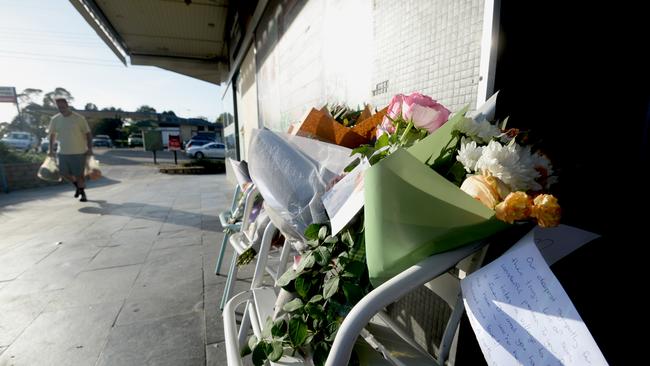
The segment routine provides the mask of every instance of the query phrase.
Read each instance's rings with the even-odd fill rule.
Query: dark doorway
[[[647,217],[647,213],[633,215],[630,206],[647,207],[647,197],[639,180],[648,168],[648,143],[649,85],[647,76],[650,68],[641,48],[647,46],[647,31],[630,25],[648,23],[637,19],[643,12],[610,2],[601,5],[594,2],[571,3],[563,1],[525,2],[513,0],[502,0],[500,4],[500,32],[495,84],[495,90],[500,90],[497,111],[498,118],[510,117],[508,126],[533,131],[532,137],[539,139],[541,148],[551,157],[561,177],[553,192],[558,196],[563,209],[563,223],[599,233],[603,236],[555,264],[552,268],[590,330],[601,350],[610,364],[626,364],[638,357],[641,349],[633,346],[633,329],[645,311],[632,310],[642,307],[639,292],[644,287],[637,257],[644,249],[647,239],[641,239],[641,217]],[[462,364],[484,364],[479,352],[478,358]]]

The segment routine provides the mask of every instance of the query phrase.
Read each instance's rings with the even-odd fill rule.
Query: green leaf
[[[273,325],[273,321],[271,317],[269,317],[271,316],[267,317],[265,324],[262,329],[262,338],[265,339],[271,338],[271,333]]]
[[[263,366],[267,358],[267,354],[266,349],[267,345],[264,341],[260,341],[255,347],[252,352],[252,360],[254,365],[257,366]]]
[[[279,360],[282,357],[283,353],[283,348],[281,342],[273,340],[271,344],[271,351],[267,356],[269,360],[270,361],[275,362]]]
[[[296,270],[290,269],[289,268],[277,281],[277,285],[281,287],[285,287],[287,285],[292,281],[298,276],[298,272]]]
[[[345,277],[360,278],[365,270],[366,268],[366,264],[362,262],[358,261],[350,261],[345,267],[345,273],[342,275]]]
[[[308,315],[315,319],[322,319],[325,317],[325,313],[323,309],[322,305],[310,302],[305,305],[305,310]]]
[[[368,145],[362,145],[358,147],[354,149],[353,149],[350,156],[352,156],[356,154],[359,154],[363,156],[368,156],[372,154],[375,150],[372,146]]]
[[[318,239],[315,239],[311,240],[307,240],[306,243],[309,247],[314,248],[316,248],[320,246]]]
[[[241,357],[245,357],[247,355],[251,353],[258,341],[256,336],[252,334],[249,338],[247,343],[240,353]]]
[[[324,365],[328,357],[330,350],[330,346],[328,343],[320,342],[315,345],[313,352],[313,356],[314,364],[317,365]]]
[[[354,246],[354,241],[350,232],[348,231],[350,230],[346,230],[341,236],[341,241],[346,244],[350,248]]]
[[[274,323],[271,332],[272,336],[275,337],[280,338],[284,336],[287,332],[287,324],[284,319],[276,319]]]
[[[302,346],[304,342],[307,337],[307,326],[301,319],[297,318],[292,318],[289,322],[289,338],[291,342],[294,347],[298,347]]]
[[[293,312],[302,308],[303,307],[303,303],[301,299],[297,298],[291,301],[283,306],[283,310],[287,312]]]
[[[316,248],[313,253],[317,264],[321,266],[325,266],[328,262],[331,256],[331,252],[330,251],[327,247],[322,246],[317,248]]]
[[[336,243],[340,240],[335,236],[327,236],[324,241],[326,243],[331,244]]]
[[[334,276],[325,282],[323,292],[323,296],[326,300],[327,299],[333,296],[338,291],[338,287],[340,278],[339,276]]]
[[[450,170],[450,175],[452,179],[453,183],[454,183],[458,186],[460,186],[464,180],[467,174],[463,164],[458,161],[456,161],[452,166]]]
[[[301,273],[307,268],[311,268],[315,264],[316,260],[313,254],[309,253],[306,257],[302,257],[300,262],[298,265],[297,270],[296,268],[297,273]]]
[[[342,285],[343,291],[346,298],[349,304],[356,304],[363,296],[363,292],[359,286],[350,282],[344,281]]]
[[[307,227],[307,228],[304,233],[306,238],[311,240],[315,240],[318,239],[318,233],[320,229],[321,224],[312,224]]]
[[[319,294],[315,295],[308,301],[311,303],[319,302],[319,301],[323,300],[323,296]]]
[[[311,286],[311,278],[304,276],[299,276],[295,281],[295,287],[296,291],[301,298],[305,298],[308,294]]]
[[[370,165],[374,165],[386,157],[388,153],[387,151],[384,151],[380,153],[372,156],[372,157],[369,158],[369,161]]]
[[[375,144],[375,149],[377,150],[381,148],[389,145],[389,138],[388,134],[384,133],[383,135],[378,138]]]
[[[319,240],[323,240],[327,237],[328,231],[328,229],[326,225],[324,225],[320,227],[318,234],[318,238]]]
[[[361,159],[357,158],[354,160],[348,165],[344,168],[344,172],[348,173],[349,172],[350,172],[356,168],[360,162],[360,160]]]
[[[308,333],[308,335],[304,342],[305,344],[309,344],[312,343],[315,336],[315,334],[313,333]]]

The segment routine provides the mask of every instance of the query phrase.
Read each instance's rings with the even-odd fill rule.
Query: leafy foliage
[[[34,163],[42,163],[45,159],[45,154],[40,153],[28,152],[21,152],[13,150],[7,147],[4,143],[0,142],[0,164],[6,163],[7,164]]]
[[[295,292],[296,297],[283,306],[284,315],[274,321],[268,320],[265,327],[265,336],[258,340],[254,336],[250,338],[248,352],[252,352],[252,360],[255,365],[262,365],[267,360],[275,361],[283,355],[278,350],[297,352],[304,356],[310,353],[316,365],[324,364],[336,334],[344,318],[358,301],[371,290],[365,259],[365,246],[363,230],[363,217],[361,215],[340,234],[332,236],[328,225],[312,224],[306,229],[305,233],[310,249],[304,254],[297,268],[286,271],[277,282],[288,292]]]

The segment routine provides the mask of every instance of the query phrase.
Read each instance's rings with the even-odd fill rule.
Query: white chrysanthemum
[[[491,141],[483,150],[482,155],[476,163],[476,170],[485,175],[492,175],[500,179],[510,187],[514,191],[540,190],[541,186],[536,180],[539,176],[533,165],[529,147],[522,147],[516,144],[503,145],[497,141]]]
[[[476,142],[469,139],[463,137],[461,141],[461,146],[458,152],[457,160],[462,163],[465,169],[469,173],[473,173],[476,169],[476,164],[482,155],[483,147],[477,146]]]
[[[501,135],[501,131],[499,129],[484,118],[482,118],[478,121],[471,118],[464,118],[456,124],[456,129],[463,133],[474,140],[480,143],[487,143],[492,140],[492,139]]]

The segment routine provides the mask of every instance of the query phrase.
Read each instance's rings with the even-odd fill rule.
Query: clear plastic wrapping
[[[253,131],[249,151],[249,166],[251,178],[264,199],[268,215],[275,226],[288,238],[304,241],[303,233],[307,226],[313,223],[322,223],[328,220],[327,214],[321,200],[327,186],[344,168],[352,160],[350,156],[351,150],[346,148],[306,138],[275,133],[266,129]]]

